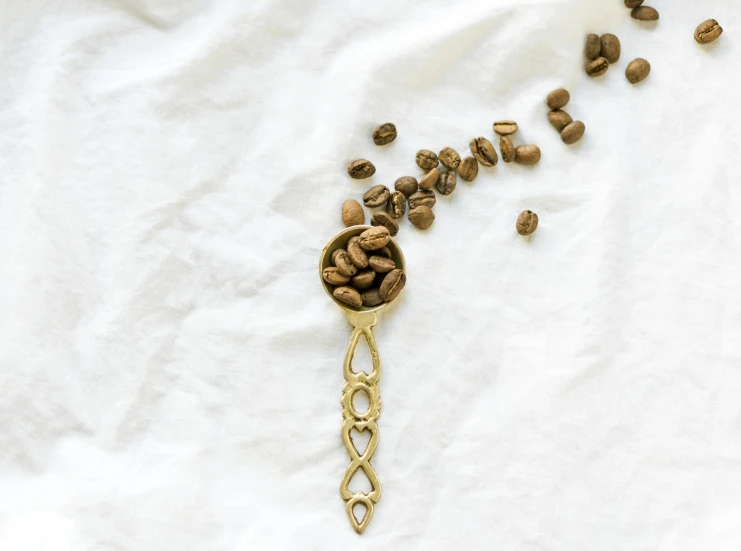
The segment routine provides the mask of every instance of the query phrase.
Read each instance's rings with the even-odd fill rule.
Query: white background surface
[[[548,551],[727,551],[741,549],[741,231],[739,74],[741,10],[735,1],[657,1],[659,25],[636,23],[620,0],[505,1],[177,0],[2,1],[0,7],[0,550],[5,551],[484,549]],[[337,488],[348,461],[340,440],[341,361],[351,327],[321,289],[316,267],[321,246],[339,229],[341,202],[403,175],[421,175],[413,160],[417,149],[451,146],[464,153],[472,136],[492,136],[491,122],[502,117],[520,122],[519,142],[540,144],[544,159],[534,168],[500,164],[437,202],[437,222],[425,233],[404,222],[398,239],[408,259],[408,285],[398,302],[382,313],[376,333],[384,365],[380,446],[373,461],[385,492],[366,535],[352,533]],[[602,79],[588,80],[583,71],[582,45],[587,32],[613,32],[623,40],[622,58]],[[567,148],[548,124],[544,96],[561,85],[573,93],[567,110],[588,127],[584,140]],[[695,26],[713,16],[727,31],[716,44],[700,48],[692,39]],[[514,233],[515,216],[526,207],[540,214],[540,230],[528,240]],[[648,58],[654,69],[646,82],[632,87],[622,75],[628,60]],[[344,172],[348,160],[369,157],[379,169],[373,180],[351,181]],[[387,119],[399,125],[399,139],[383,149],[373,145],[369,132]]]

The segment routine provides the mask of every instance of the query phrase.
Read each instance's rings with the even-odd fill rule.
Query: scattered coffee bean
[[[398,224],[390,215],[385,212],[380,211],[373,214],[371,218],[371,225],[385,227],[389,232],[392,237],[398,234],[399,228]]]
[[[564,143],[568,145],[574,144],[582,138],[584,134],[585,130],[585,125],[580,121],[574,121],[564,128],[561,134],[561,138]]]
[[[375,270],[370,269],[366,269],[368,270],[359,271],[356,275],[352,277],[351,281],[351,285],[355,288],[362,291],[368,289],[373,286],[375,280],[376,274]]]
[[[359,237],[355,236],[347,242],[347,253],[352,263],[358,268],[363,269],[368,267],[368,257],[364,250],[359,246]]]
[[[328,283],[332,285],[344,285],[350,281],[350,277],[343,274],[339,272],[338,268],[334,267],[328,267],[323,270],[322,275],[324,280]]]
[[[342,302],[350,305],[354,307],[360,307],[363,303],[360,293],[354,288],[347,286],[341,286],[335,288],[333,292],[334,297]]]
[[[385,205],[390,196],[390,191],[386,186],[380,185],[376,185],[369,189],[363,196],[363,203],[368,207],[379,207]]]
[[[427,206],[431,208],[435,205],[436,201],[436,197],[435,193],[431,190],[421,190],[409,197],[409,206],[410,210],[416,208],[420,206]]]
[[[511,135],[517,132],[518,126],[516,122],[509,120],[503,121],[497,121],[493,123],[493,128],[494,132],[501,136],[506,136]]]
[[[354,200],[348,200],[343,203],[342,210],[342,219],[345,226],[350,227],[356,225],[363,225],[365,222],[365,214],[360,204]]]
[[[395,185],[395,190],[401,192],[407,197],[408,197],[417,191],[419,185],[416,178],[409,176],[405,176],[400,178],[396,180]]]
[[[385,301],[389,301],[393,300],[398,296],[405,285],[406,279],[405,273],[399,269],[394,269],[386,275],[379,289],[379,296]]]
[[[457,184],[456,174],[455,170],[443,169],[440,172],[440,176],[436,185],[438,190],[441,194],[446,196],[452,194]]]
[[[567,112],[560,110],[554,110],[549,113],[548,117],[549,121],[552,125],[559,133],[570,124],[573,120],[571,116]]]
[[[699,25],[696,29],[694,36],[695,40],[700,44],[707,44],[712,42],[722,35],[723,29],[715,19],[708,19]]]
[[[631,9],[635,8],[639,6],[643,3],[644,0],[625,0],[624,2],[626,7]]]
[[[611,64],[615,63],[619,60],[621,52],[621,43],[616,35],[608,33],[603,35],[600,39],[601,46],[600,51],[600,56],[606,59]]]
[[[517,232],[521,235],[526,236],[531,235],[537,229],[538,223],[538,215],[528,209],[519,215],[516,224]]]
[[[430,207],[423,205],[410,210],[408,217],[409,221],[416,227],[419,229],[424,230],[428,229],[434,221],[435,217],[434,213]]]
[[[357,273],[357,268],[352,262],[346,250],[342,249],[337,249],[332,255],[332,262],[338,269],[341,274],[351,277]]]
[[[659,19],[659,14],[657,10],[651,7],[641,5],[641,6],[634,8],[631,13],[631,17],[638,20],[647,21],[655,21]]]
[[[606,59],[602,57],[598,57],[598,58],[588,63],[585,68],[587,75],[591,77],[597,77],[602,75],[606,73],[609,67],[609,63]]]
[[[437,184],[439,177],[439,171],[437,167],[430,170],[419,182],[419,188],[423,190],[430,190]]]
[[[386,206],[386,211],[392,218],[397,219],[401,218],[405,214],[407,198],[401,191],[395,191],[390,197]]]
[[[397,135],[397,131],[396,126],[392,123],[386,123],[379,126],[374,130],[373,135],[373,140],[376,145],[386,145],[392,142],[396,139]]]
[[[483,137],[479,137],[472,140],[469,145],[470,150],[474,158],[482,165],[488,167],[495,166],[498,162],[498,156],[496,150],[491,142],[487,139]]]
[[[459,167],[458,172],[460,176],[464,181],[469,182],[473,181],[477,177],[478,173],[478,164],[477,160],[473,157],[470,156],[463,159]]]
[[[601,45],[599,36],[595,34],[589,34],[587,38],[585,49],[585,54],[588,60],[593,60],[600,56],[599,55]]]
[[[646,60],[642,58],[637,58],[629,63],[626,69],[625,74],[628,81],[634,84],[644,80],[649,75],[651,68],[650,63]]]
[[[439,161],[446,167],[453,170],[457,169],[460,164],[461,160],[460,155],[456,151],[449,147],[445,147],[439,152],[438,157]]]
[[[513,144],[511,140],[506,136],[502,136],[500,140],[500,148],[504,162],[510,163],[516,160],[516,149]]]
[[[541,151],[537,145],[521,145],[516,148],[515,162],[522,165],[533,165],[538,163],[541,157]]]
[[[373,175],[376,171],[375,166],[370,161],[363,159],[359,159],[351,162],[348,166],[348,174],[355,179],[364,179]]]
[[[362,299],[363,305],[367,307],[371,307],[379,305],[384,302],[380,295],[379,290],[377,287],[368,290],[362,293]]]
[[[556,109],[560,109],[567,105],[570,99],[570,94],[567,90],[563,88],[559,88],[549,93],[547,97],[547,102],[546,102],[550,109],[554,110]]]
[[[383,226],[374,226],[361,233],[359,237],[359,245],[365,250],[376,250],[385,247],[391,238],[389,230]]]
[[[393,259],[382,256],[375,255],[370,257],[369,264],[373,270],[377,273],[387,273],[396,268],[396,265]]]
[[[416,157],[416,162],[419,167],[426,170],[430,170],[437,167],[439,160],[437,155],[432,151],[424,149],[417,152]]]

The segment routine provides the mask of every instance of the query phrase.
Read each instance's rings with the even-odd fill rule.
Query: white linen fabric
[[[548,551],[738,550],[741,546],[741,184],[739,83],[741,7],[721,0],[659,2],[659,24],[634,22],[620,0],[377,0],[366,2],[335,0],[3,0],[0,17],[0,551],[488,549]],[[520,124],[516,142],[539,144],[544,156],[536,167],[499,164],[437,203],[433,228],[421,233],[404,220],[397,240],[408,258],[408,286],[395,304],[380,313],[376,335],[384,365],[380,445],[373,460],[384,495],[364,536],[352,532],[337,488],[349,460],[340,441],[342,361],[351,326],[321,288],[317,266],[322,246],[341,228],[340,203],[404,175],[422,175],[413,160],[417,149],[452,146],[464,155],[473,136],[493,137],[491,122],[510,117]],[[600,80],[584,75],[583,43],[588,32],[618,34],[623,44],[621,60]],[[583,141],[566,147],[547,121],[546,93],[562,85],[572,92],[567,111],[588,128]],[[702,48],[693,41],[694,27],[713,16],[727,31],[716,43]],[[525,208],[541,215],[538,232],[527,240],[515,234],[514,219]],[[379,171],[368,181],[351,181],[345,165],[359,156],[373,160]],[[622,73],[636,56],[651,61],[651,77],[633,87]],[[381,149],[369,137],[374,126],[395,121],[400,137]]]

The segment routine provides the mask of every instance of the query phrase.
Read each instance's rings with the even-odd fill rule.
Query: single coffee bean
[[[437,155],[433,151],[424,149],[417,152],[416,155],[416,162],[419,167],[426,170],[430,170],[437,167],[439,161]]]
[[[502,155],[503,160],[507,163],[510,163],[516,160],[516,149],[513,144],[511,140],[506,136],[502,136],[500,140],[500,148]]]
[[[453,170],[457,169],[460,164],[461,160],[460,155],[456,151],[448,147],[442,149],[438,155],[439,161],[446,167]]]
[[[465,181],[470,182],[474,180],[477,176],[478,172],[478,163],[476,159],[470,156],[463,159],[459,167],[458,171],[461,178]]]
[[[602,57],[598,57],[598,58],[588,63],[585,68],[587,75],[591,77],[597,77],[602,75],[606,73],[609,67],[609,63],[606,59]]]
[[[495,166],[498,162],[498,155],[492,143],[487,139],[483,137],[479,137],[472,140],[469,145],[470,150],[473,156],[481,165],[489,167]]]
[[[334,267],[328,267],[323,270],[322,274],[324,281],[332,285],[344,285],[350,281],[350,277],[343,274],[339,272],[338,268]]]
[[[601,45],[600,56],[607,59],[608,63],[613,64],[619,60],[621,52],[621,45],[617,36],[613,34],[607,33],[600,38]]]
[[[347,286],[341,286],[334,289],[333,296],[340,301],[354,307],[360,307],[363,303],[360,293],[354,288]]]
[[[376,170],[374,165],[370,161],[363,159],[359,159],[351,162],[348,166],[348,174],[355,179],[364,179],[373,175]]]
[[[380,297],[379,288],[376,287],[368,290],[362,293],[362,297],[363,305],[367,307],[371,307],[379,305],[385,302]]]
[[[521,235],[526,236],[530,235],[537,229],[538,223],[538,215],[528,209],[519,215],[516,224],[517,232]]]
[[[368,207],[379,207],[385,205],[390,196],[390,191],[386,186],[380,185],[376,185],[369,189],[363,196],[363,203]]]
[[[355,288],[359,290],[364,290],[368,289],[373,286],[376,276],[376,272],[371,269],[360,271],[351,279],[351,285]]]
[[[712,42],[722,35],[723,29],[715,19],[708,19],[699,25],[694,33],[694,37],[697,42],[701,44],[707,44]]]
[[[368,257],[364,250],[359,245],[359,236],[354,236],[347,242],[347,251],[351,261],[356,267],[362,269],[367,268],[368,264]]]
[[[567,90],[563,88],[558,89],[554,90],[548,94],[546,102],[550,109],[560,109],[567,105],[570,99],[570,94]]]
[[[417,191],[419,185],[417,181],[414,177],[409,176],[405,176],[400,178],[396,180],[395,185],[395,189],[403,193],[407,198]]]
[[[427,206],[431,208],[435,205],[436,201],[436,197],[435,193],[431,190],[421,190],[409,197],[409,206],[410,210],[416,208],[420,206]]]
[[[392,237],[398,234],[399,228],[398,224],[390,215],[385,212],[375,212],[371,218],[371,226],[381,226],[386,228],[389,232]]]
[[[391,238],[389,230],[383,226],[376,226],[368,229],[359,235],[359,245],[365,250],[376,250],[385,247]]]
[[[406,279],[405,273],[399,269],[394,269],[386,275],[379,289],[379,296],[385,301],[392,301],[398,296],[405,285]]]
[[[407,198],[401,191],[395,191],[388,200],[386,207],[386,212],[394,219],[399,219],[405,215]]]
[[[599,36],[595,34],[589,34],[587,38],[585,49],[585,54],[588,60],[593,60],[600,56],[599,55],[601,45]]]
[[[570,145],[575,143],[580,140],[583,136],[585,131],[585,125],[580,121],[575,121],[566,126],[561,133],[561,138],[564,143]]]
[[[383,247],[383,248],[375,250],[374,253],[375,255],[384,256],[388,258],[392,257],[390,249],[387,247]]]
[[[639,6],[643,3],[644,0],[625,0],[624,2],[626,7],[631,9],[635,8]]]
[[[435,167],[428,172],[419,182],[419,188],[423,190],[430,190],[436,185],[439,178],[439,171],[437,167]]]
[[[507,120],[502,121],[497,121],[493,123],[493,128],[494,132],[501,136],[506,136],[511,135],[517,132],[518,126],[515,121]]]
[[[356,225],[363,225],[365,222],[365,215],[361,205],[356,200],[348,200],[343,203],[342,210],[342,219],[345,226],[350,227]]]
[[[634,84],[644,80],[649,75],[651,68],[650,64],[646,59],[638,58],[629,63],[626,69],[625,74],[628,81]]]
[[[397,131],[396,126],[392,123],[386,123],[379,126],[374,130],[373,135],[373,140],[376,145],[386,145],[392,142],[396,139],[397,135]]]
[[[539,162],[541,156],[541,152],[538,146],[534,145],[521,145],[516,148],[516,153],[515,162],[522,165],[533,165]]]
[[[341,274],[351,277],[357,273],[357,268],[352,262],[346,250],[342,249],[338,249],[332,253],[332,262],[338,269]]]
[[[659,14],[657,10],[651,7],[647,6],[640,6],[633,9],[631,13],[631,17],[638,20],[647,21],[655,21],[659,19]]]
[[[410,210],[408,217],[409,221],[416,227],[419,229],[424,230],[428,229],[434,221],[435,217],[434,213],[430,207],[423,205]]]
[[[441,194],[446,196],[452,194],[457,184],[456,173],[452,170],[444,169],[440,171],[440,176],[436,185],[437,189]]]
[[[560,132],[570,124],[573,120],[571,116],[567,112],[560,110],[554,110],[549,113],[548,117],[550,122],[554,128]]]
[[[370,267],[377,273],[386,273],[396,268],[396,265],[393,259],[382,256],[375,255],[370,257],[369,262]]]

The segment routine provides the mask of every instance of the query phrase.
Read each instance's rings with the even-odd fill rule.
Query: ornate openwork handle
[[[377,420],[380,414],[381,403],[378,384],[381,374],[381,364],[372,329],[377,320],[375,312],[348,312],[347,317],[354,329],[350,341],[344,362],[344,377],[346,381],[343,387],[341,402],[343,413],[342,438],[351,461],[340,486],[341,497],[346,503],[346,510],[353,528],[357,533],[362,534],[372,518],[375,505],[381,497],[381,486],[377,475],[370,462],[378,443],[378,431]],[[352,371],[352,360],[361,334],[365,336],[370,350],[373,368],[370,374],[360,371],[356,373]],[[364,472],[372,486],[370,493],[358,492],[352,493],[348,488],[353,477],[361,468]],[[367,447],[361,454],[354,445],[351,436],[352,428],[360,432],[369,431],[370,437]],[[368,409],[364,412],[358,412],[353,405],[353,398],[359,392],[365,392],[368,398]],[[355,515],[354,509],[357,504],[365,505],[366,511],[360,522]]]

